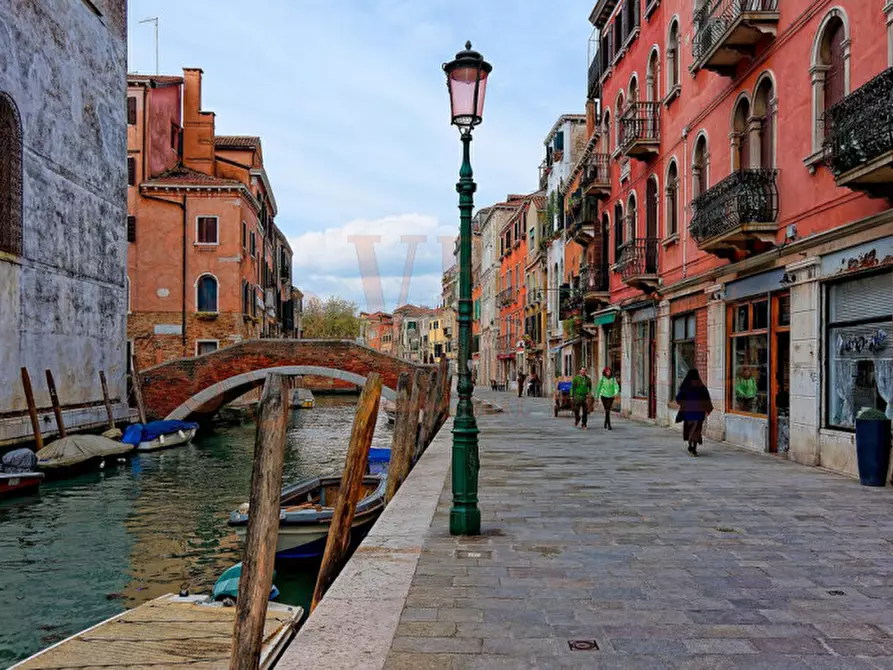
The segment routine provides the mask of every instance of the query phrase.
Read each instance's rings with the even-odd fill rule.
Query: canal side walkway
[[[612,433],[601,430],[602,415],[597,412],[588,431],[576,430],[568,417],[552,418],[550,401],[476,389],[476,396],[503,406],[503,414],[480,413],[482,535],[474,539],[449,536],[449,432],[442,431],[370,535],[373,543],[357,552],[329,594],[295,640],[279,667],[424,669],[433,668],[893,668],[893,492],[888,488],[871,489],[845,477],[721,444],[707,443],[698,459],[688,456],[678,432],[616,418]]]

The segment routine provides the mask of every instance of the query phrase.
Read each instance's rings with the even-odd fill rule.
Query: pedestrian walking
[[[540,397],[540,381],[536,370],[533,370],[529,382],[529,386],[528,395],[535,397]]]
[[[696,368],[692,368],[688,372],[680,386],[675,399],[680,408],[675,419],[677,423],[683,422],[683,437],[688,443],[688,453],[693,456],[698,456],[697,448],[703,441],[702,433],[704,420],[713,410],[713,405],[708,390],[702,381]]]
[[[523,395],[525,386],[525,382],[527,378],[527,374],[520,372],[518,376],[518,395],[519,399]]]
[[[611,418],[611,413],[614,402],[616,396],[620,394],[620,387],[610,367],[605,367],[602,376],[599,381],[596,391],[596,396],[600,397],[605,413],[604,428],[612,431]]]
[[[580,369],[579,374],[572,379],[571,396],[573,404],[574,418],[574,423],[575,427],[581,424],[581,429],[588,429],[588,414],[589,412],[588,399],[592,391],[592,383],[587,373],[587,369],[584,367]]]

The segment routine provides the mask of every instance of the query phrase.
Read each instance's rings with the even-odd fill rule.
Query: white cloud
[[[453,243],[457,228],[440,224],[434,216],[419,214],[404,214],[372,220],[354,220],[343,225],[290,237],[289,241],[294,253],[294,278],[306,292],[321,295],[338,295],[355,301],[363,310],[391,309],[399,303],[410,302],[433,305],[439,301],[442,273],[452,262]]]

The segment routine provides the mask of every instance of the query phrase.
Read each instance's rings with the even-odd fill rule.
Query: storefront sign
[[[893,237],[887,237],[836,252],[822,257],[821,272],[824,277],[836,276],[893,265]]]
[[[770,271],[747,277],[728,283],[725,287],[725,298],[728,302],[761,294],[765,294],[785,288],[781,283],[784,273],[784,268],[778,268]]]
[[[656,308],[653,306],[638,310],[632,313],[631,320],[632,323],[637,323],[656,319]]]

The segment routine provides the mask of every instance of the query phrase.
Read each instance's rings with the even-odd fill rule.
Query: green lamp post
[[[463,159],[456,188],[459,195],[460,220],[458,326],[459,330],[458,373],[458,405],[453,429],[452,462],[452,482],[453,504],[450,511],[450,532],[454,535],[476,535],[480,533],[480,511],[478,507],[478,474],[479,470],[478,431],[471,399],[473,389],[471,379],[470,360],[472,320],[472,286],[471,267],[473,195],[476,189],[470,159],[470,148],[473,127],[481,123],[487,80],[492,67],[479,53],[471,49],[471,43],[467,42],[463,51],[459,52],[454,60],[443,65],[451,102],[452,124],[459,128],[463,151]]]

